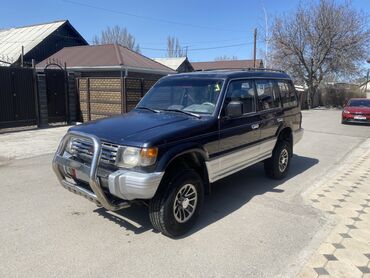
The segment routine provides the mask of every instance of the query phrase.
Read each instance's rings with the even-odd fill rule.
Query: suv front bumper
[[[127,170],[118,170],[107,174],[107,189],[111,195],[115,196],[123,200],[118,202],[108,194],[105,193],[101,185],[100,178],[98,174],[101,170],[98,167],[101,155],[101,141],[95,136],[78,132],[69,132],[63,138],[58,148],[53,160],[53,169],[63,187],[76,194],[81,195],[100,206],[113,211],[121,209],[130,206],[130,201],[136,199],[151,199],[155,194],[164,174],[163,172],[144,173],[140,173]],[[78,137],[92,142],[93,146],[91,165],[87,165],[81,162],[72,159],[65,155],[65,149],[68,142],[73,137]],[[76,178],[89,184],[91,191],[80,185],[69,178],[71,170],[75,173],[79,173]]]

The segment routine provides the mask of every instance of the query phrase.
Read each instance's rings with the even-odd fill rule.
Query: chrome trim
[[[269,158],[272,156],[272,152],[275,146],[277,139],[273,138],[274,139],[269,139],[261,143],[260,142],[248,147],[238,151],[233,152],[214,159],[206,162],[206,165],[208,173],[208,178],[211,183],[230,175],[254,164]]]
[[[113,204],[106,196],[102,189],[97,175],[99,162],[100,160],[102,151],[100,139],[95,136],[79,132],[68,132],[63,138],[55,154],[52,165],[53,165],[53,169],[60,183],[67,189],[75,193],[85,197],[97,204],[102,206],[108,210],[115,211],[124,208],[129,207],[130,203],[126,201],[117,204]],[[63,157],[67,143],[73,137],[80,137],[93,142],[93,150],[92,159],[90,167],[76,161]],[[84,188],[66,180],[66,174],[60,166],[65,166],[78,169],[84,173],[88,174],[89,184],[93,192],[89,191]]]
[[[304,129],[302,128],[299,129],[293,132],[293,145],[297,144],[302,138],[304,133]]]
[[[251,127],[253,129],[257,129],[261,126],[258,124],[252,124]]]

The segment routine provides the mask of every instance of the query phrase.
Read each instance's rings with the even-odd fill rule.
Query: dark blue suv
[[[286,176],[292,157],[294,144],[302,138],[303,131],[301,127],[302,117],[297,95],[290,77],[282,71],[256,69],[256,70],[199,72],[173,75],[160,79],[130,113],[115,117],[95,121],[72,127],[62,140],[53,160],[53,168],[61,183],[67,189],[84,197],[109,210],[115,211],[129,206],[134,202],[145,202],[149,207],[150,219],[154,227],[165,235],[174,237],[185,234],[194,224],[200,212],[205,194],[209,193],[211,184],[216,181],[263,160],[267,176],[280,180]]]

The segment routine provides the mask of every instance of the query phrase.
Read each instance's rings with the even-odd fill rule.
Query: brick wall
[[[88,121],[120,114],[131,111],[145,94],[157,80],[157,79],[150,80],[141,78],[135,78],[129,77],[125,78],[105,77],[80,77],[78,80],[78,88],[80,101],[81,117],[84,122]]]

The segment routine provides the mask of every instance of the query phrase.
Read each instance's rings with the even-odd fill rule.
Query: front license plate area
[[[80,171],[77,169],[74,170],[75,178],[82,181],[83,181],[87,183],[89,183],[89,176],[81,171]]]
[[[354,116],[354,119],[359,120],[366,120],[366,117],[364,116]]]

